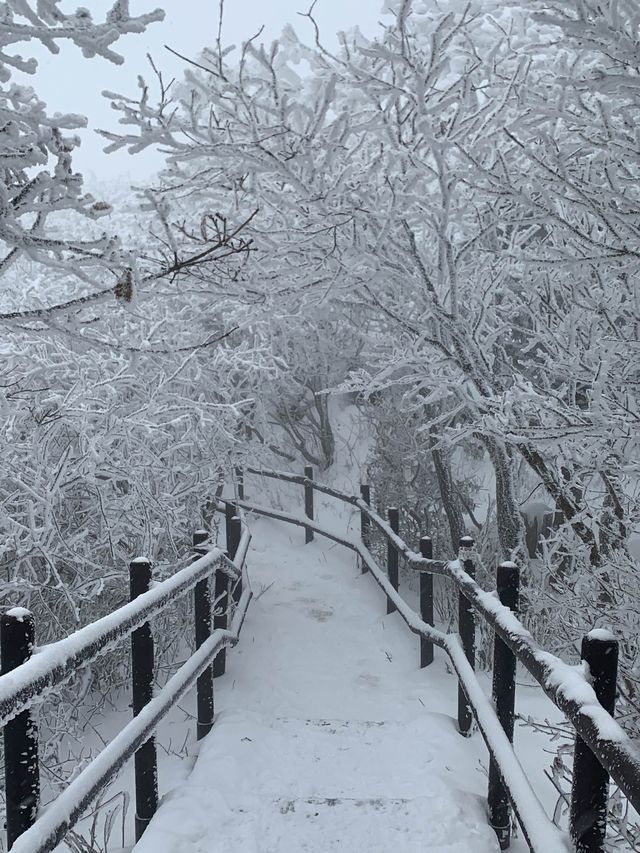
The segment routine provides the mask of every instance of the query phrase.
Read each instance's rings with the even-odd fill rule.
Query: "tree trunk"
[[[516,500],[513,478],[514,461],[511,449],[507,447],[496,439],[486,436],[481,436],[482,441],[487,449],[494,468],[496,480],[496,506],[498,535],[504,559],[513,560],[524,570],[528,570],[528,554],[526,546],[526,528]]]
[[[437,436],[434,429],[430,429],[430,447],[441,498],[447,519],[453,549],[453,553],[457,553],[461,537],[465,535],[465,528],[461,505],[451,470],[449,454],[437,445]]]

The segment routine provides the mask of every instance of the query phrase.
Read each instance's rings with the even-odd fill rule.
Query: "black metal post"
[[[214,608],[213,623],[214,629],[226,629],[228,625],[228,615],[230,580],[227,574],[219,569],[215,572],[214,593]],[[236,516],[237,508],[232,502],[226,502],[225,507],[225,530],[227,555],[232,560],[236,553],[231,551],[234,534],[233,529],[233,520]],[[214,660],[212,667],[213,677],[218,678],[226,673],[226,648],[222,648]]]
[[[242,528],[240,516],[233,516],[230,520],[229,526],[227,532],[227,554],[231,560],[235,560],[239,545],[242,533]],[[242,592],[242,580],[240,577],[234,584],[234,588],[233,600],[236,605],[239,603]],[[218,574],[221,573],[219,569]]]
[[[4,750],[7,848],[11,848],[16,839],[34,823],[39,806],[40,792],[38,753],[38,728],[31,711],[27,709],[4,725]],[[35,622],[32,614],[24,608],[13,608],[2,615],[0,622],[1,675],[14,670],[30,658],[35,640]]]
[[[312,520],[314,519],[314,492],[312,484],[305,484],[304,488],[305,510],[306,517]],[[314,533],[312,529],[305,527],[305,544],[312,542],[314,538]],[[306,480],[313,481],[313,468],[310,466],[305,466],[304,473]]]
[[[398,590],[398,551],[389,539],[387,550],[387,567],[388,577],[391,584],[396,591]],[[395,533],[399,533],[399,509],[391,507],[387,510],[389,524],[391,528]],[[394,612],[396,608],[391,599],[387,595],[387,614]]]
[[[231,529],[232,527],[232,519],[238,516],[238,510],[236,506],[233,502],[225,502],[225,532],[227,548],[229,552],[233,534]],[[234,558],[229,555],[232,560]]]
[[[198,678],[196,683],[197,699],[197,740],[201,739],[213,728],[214,710],[213,668],[209,665]],[[198,649],[211,635],[211,598],[209,577],[197,582],[194,591],[195,645]],[[193,533],[194,561],[207,552],[205,548],[201,547],[208,539],[208,531],[200,530]]]
[[[207,530],[203,529],[200,529],[193,532],[193,548],[195,552],[194,560],[207,553],[206,548],[202,547],[209,541],[209,534]]]
[[[510,742],[513,744],[515,701],[516,656],[497,634],[494,640],[493,688],[493,700],[498,718]],[[511,812],[508,791],[504,784],[495,761],[491,757],[489,771],[488,796],[489,822],[496,833],[501,850],[505,850],[510,846],[511,828]],[[501,603],[517,614],[519,609],[519,593],[520,573],[518,568],[514,563],[506,562],[497,567],[497,592]]]
[[[157,809],[158,800],[157,760],[155,738],[151,736],[134,754],[135,793],[136,799],[135,826],[135,839],[139,840]],[[153,697],[154,663],[154,643],[150,623],[147,622],[131,633],[132,691],[132,705],[134,717],[138,715]],[[139,558],[129,563],[130,601],[149,591],[152,575],[152,565],[146,558]]]
[[[422,570],[420,574],[420,612],[422,620],[433,627],[434,624],[433,579],[432,573]],[[434,659],[434,649],[433,642],[421,636],[420,641],[420,667],[424,668],[432,663]],[[420,539],[420,552],[422,557],[433,560],[433,553],[432,538],[425,536]]]
[[[371,523],[369,517],[361,510],[361,540],[365,548],[370,549],[370,543]],[[371,505],[370,486],[367,484],[361,484],[360,491],[362,500],[369,506]],[[364,560],[361,565],[361,572],[365,574],[368,570]]]
[[[244,487],[244,472],[242,467],[238,466],[235,469],[237,484],[237,491],[239,500],[244,500],[245,496]]]
[[[575,744],[570,814],[570,832],[578,853],[604,853],[606,831],[609,776],[582,738],[576,735]],[[618,642],[608,631],[593,631],[582,639],[581,657],[588,665],[593,688],[600,703],[610,714],[614,715],[619,648]]]
[[[463,594],[459,591],[458,616],[459,633],[464,653],[471,667],[475,670],[475,614],[472,606]],[[469,736],[472,732],[473,717],[471,705],[468,701],[462,685],[458,684],[458,723],[460,733],[464,736]],[[461,564],[463,569],[470,577],[475,578],[475,567],[470,555],[464,555]],[[473,539],[469,536],[460,538],[460,548],[463,552],[472,550],[475,544]]]

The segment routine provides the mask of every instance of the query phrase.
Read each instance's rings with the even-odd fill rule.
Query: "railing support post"
[[[576,847],[576,853],[603,853],[606,833],[609,775],[580,736],[576,735],[575,744],[570,814],[570,832]],[[616,639],[606,631],[592,631],[582,639],[581,657],[588,665],[591,682],[599,702],[610,714],[614,715],[619,647]]]
[[[226,629],[228,625],[228,617],[230,578],[219,567],[215,572],[214,591],[214,608],[213,623],[214,629]],[[228,501],[225,505],[225,531],[227,556],[232,559],[233,524],[233,520],[236,516],[236,506]],[[213,677],[218,678],[226,673],[226,648],[222,648],[214,660],[212,666]]]
[[[227,553],[230,560],[235,560],[242,533],[241,518],[235,514],[230,520],[227,530]],[[234,587],[233,600],[236,605],[239,603],[242,592],[242,578],[240,577],[235,583]],[[227,577],[227,588],[229,584]],[[222,573],[219,569],[221,575]]]
[[[155,738],[151,736],[134,754],[135,794],[136,800],[135,823],[135,834],[136,842],[140,839],[157,809],[158,800],[157,760]],[[154,665],[154,643],[150,623],[146,622],[131,633],[132,691],[132,708],[134,717],[140,713],[153,696]],[[144,558],[138,558],[129,563],[130,601],[149,591],[152,574],[152,567],[150,561]]]
[[[434,625],[433,580],[432,572],[422,570],[419,577],[420,583],[419,595],[420,599],[420,613],[422,621],[432,626]],[[433,642],[421,636],[420,641],[420,667],[424,668],[432,663],[434,659],[434,649]],[[420,552],[422,557],[433,560],[433,553],[432,538],[425,536],[420,539]]]
[[[394,589],[398,591],[398,551],[391,541],[388,541],[387,554],[387,571],[389,580]],[[390,507],[387,512],[389,524],[394,533],[399,533],[399,510],[394,507]],[[394,612],[397,608],[388,596],[387,599],[387,614]]]
[[[197,740],[202,739],[213,728],[214,710],[213,668],[209,665],[198,678],[196,683],[197,699]],[[211,606],[210,583],[209,578],[205,578],[196,584],[194,591],[195,645],[197,649],[211,636]],[[194,561],[207,552],[202,546],[208,541],[208,533],[204,530],[200,530],[193,533]]]
[[[4,725],[4,751],[7,845],[9,850],[18,837],[34,823],[39,806],[40,792],[38,754],[38,730],[33,714],[30,710],[25,710]],[[2,676],[30,659],[35,640],[35,625],[33,615],[25,608],[13,608],[2,615],[0,622],[1,668]]]
[[[513,743],[515,698],[516,656],[496,633],[494,641],[493,686],[493,699],[498,719],[510,742]],[[489,770],[488,799],[489,822],[496,833],[501,850],[505,850],[510,846],[511,828],[511,813],[509,795],[500,775],[498,765],[491,757]],[[497,567],[497,591],[500,602],[514,613],[518,614],[520,573],[518,568],[514,563],[504,562]]]
[[[472,606],[463,594],[459,591],[458,612],[458,619],[459,633],[464,653],[471,667],[475,670],[475,614]],[[458,688],[458,723],[460,733],[464,736],[469,736],[472,732],[473,717],[472,709],[460,682]],[[466,536],[460,539],[460,556],[462,568],[470,577],[475,578],[475,567],[471,556],[475,543],[471,537]]]
[[[314,519],[314,493],[313,486],[307,482],[304,487],[305,511],[306,517],[312,520]],[[312,542],[314,538],[314,533],[312,529],[308,527],[305,527],[305,544]],[[310,466],[305,466],[304,473],[306,480],[313,481],[313,468]]]
[[[361,510],[360,518],[361,522],[361,540],[364,547],[368,549],[370,548],[370,539],[371,523],[369,518],[365,512]],[[370,486],[367,484],[361,484],[360,491],[362,500],[369,506],[371,505]],[[368,570],[364,561],[361,562],[361,571],[364,575]]]
[[[235,471],[237,484],[237,488],[238,500],[244,500],[245,496],[244,487],[244,472],[242,467],[236,465]]]

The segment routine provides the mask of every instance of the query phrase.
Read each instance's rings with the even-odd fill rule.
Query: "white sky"
[[[137,95],[137,74],[149,75],[146,54],[150,53],[168,78],[181,75],[183,64],[164,49],[165,43],[186,56],[195,57],[203,46],[214,44],[217,31],[219,0],[131,0],[131,14],[146,12],[160,6],[166,11],[165,22],[151,25],[143,35],[126,35],[113,48],[126,57],[124,66],[115,66],[100,58],[84,59],[78,50],[64,45],[59,55],[52,56],[42,49],[37,52],[40,65],[36,77],[28,80],[48,106],[49,112],[73,112],[88,116],[90,128],[117,129],[117,115],[100,93],[106,89],[131,96]],[[311,0],[225,0],[223,40],[225,44],[238,44],[255,33],[261,24],[265,26],[263,38],[267,43],[279,35],[285,23],[293,23],[301,37],[312,37],[310,23],[295,13],[308,10]],[[155,172],[161,164],[161,156],[150,151],[132,157],[125,151],[105,155],[101,150],[107,142],[91,131],[81,132],[83,142],[75,157],[75,168],[84,173],[88,184],[122,175],[141,179]],[[357,24],[367,36],[375,33],[383,0],[318,0],[314,13],[319,22],[327,44],[335,43],[334,34],[340,30],[348,30]],[[107,0],[83,0],[98,20],[112,4]],[[22,48],[23,55],[31,55],[29,44]]]

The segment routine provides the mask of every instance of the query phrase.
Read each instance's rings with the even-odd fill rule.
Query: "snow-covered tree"
[[[410,21],[410,4],[404,4],[382,39],[370,45],[357,35],[346,41],[339,56],[303,46],[290,29],[269,50],[246,43],[238,67],[230,66],[212,51],[203,55],[180,93],[182,109],[172,110],[167,102],[151,108],[146,87],[139,103],[121,97],[122,122],[142,129],[142,134],[112,135],[113,145],[128,145],[134,150],[154,141],[171,153],[161,190],[164,199],[182,192],[210,194],[214,182],[233,190],[235,204],[260,206],[251,231],[262,255],[259,276],[250,288],[259,287],[267,300],[286,290],[294,300],[327,296],[341,303],[355,298],[382,313],[382,324],[400,340],[411,335],[421,313],[453,342],[440,341],[441,349],[450,346],[474,381],[494,390],[486,378],[490,371],[467,336],[467,321],[457,306],[468,297],[457,284],[464,267],[476,264],[471,254],[479,226],[469,196],[455,174],[465,168],[455,146],[459,135],[490,147],[488,133],[504,105],[477,91],[492,67],[508,65],[515,84],[523,72],[506,37],[500,50],[493,44],[500,29],[484,20],[481,27],[470,7],[457,13],[425,12],[415,26]],[[520,547],[522,528],[507,473],[498,478],[504,549],[509,552]],[[428,380],[421,363],[419,386],[437,382],[439,397],[451,397],[450,386],[459,387],[459,374],[451,369],[448,387],[440,370]],[[508,452],[493,436],[484,436],[500,472],[510,472]],[[485,63],[469,46],[470,31],[483,33],[488,57]],[[398,356],[399,373],[407,379],[407,359]],[[312,69],[308,77],[295,73],[296,63]],[[409,311],[414,326],[403,319]]]
[[[110,135],[113,146],[161,143],[169,154],[168,167],[154,195],[169,206],[173,199],[219,199],[223,190],[235,215],[255,213],[249,232],[258,252],[232,285],[237,298],[266,310],[285,302],[292,317],[301,305],[347,307],[369,331],[362,367],[347,387],[372,394],[399,389],[403,405],[446,460],[452,447],[469,441],[483,445],[494,469],[498,528],[502,554],[527,562],[519,503],[537,488],[564,514],[565,526],[546,550],[550,569],[573,600],[566,636],[575,633],[574,617],[593,621],[619,611],[635,566],[628,540],[638,525],[637,473],[638,363],[636,64],[634,10],[626,3],[556,2],[515,5],[403,2],[392,3],[394,15],[377,40],[345,35],[338,52],[303,45],[290,28],[269,48],[248,41],[234,65],[228,53],[212,49],[193,62],[173,101],[153,106],[146,86],[141,99],[116,98],[127,133]],[[444,470],[443,499],[455,493]],[[529,473],[518,482],[521,460]]]
[[[519,115],[504,130],[510,144],[499,157],[484,162],[467,152],[474,167],[476,184],[495,198],[493,218],[496,236],[510,261],[511,284],[503,290],[502,312],[511,320],[505,355],[509,371],[518,378],[500,403],[498,429],[518,437],[514,442],[543,482],[596,566],[606,560],[611,549],[624,548],[634,510],[622,484],[624,467],[633,463],[637,399],[638,351],[637,346],[638,162],[634,132],[639,104],[635,81],[638,50],[635,9],[629,4],[563,2],[537,5],[553,60],[540,68],[535,86],[529,87]]]
[[[94,221],[109,212],[110,206],[83,191],[81,175],[73,171],[72,154],[79,141],[71,132],[87,123],[83,117],[71,114],[50,114],[33,88],[15,80],[15,71],[35,76],[38,66],[36,59],[23,57],[14,47],[37,41],[52,53],[58,53],[62,42],[72,43],[89,59],[97,55],[118,64],[124,59],[113,48],[114,43],[126,33],[141,33],[152,22],[163,20],[164,12],[158,10],[141,15],[130,15],[128,0],[117,0],[101,22],[95,22],[89,10],[82,7],[73,12],[62,12],[59,0],[6,0],[0,4],[0,169],[0,275],[22,256],[74,275],[88,283],[95,284],[96,264],[112,272],[110,288],[132,264],[130,256],[121,250],[116,236],[103,235],[88,239],[64,231],[64,221],[73,212]]]

